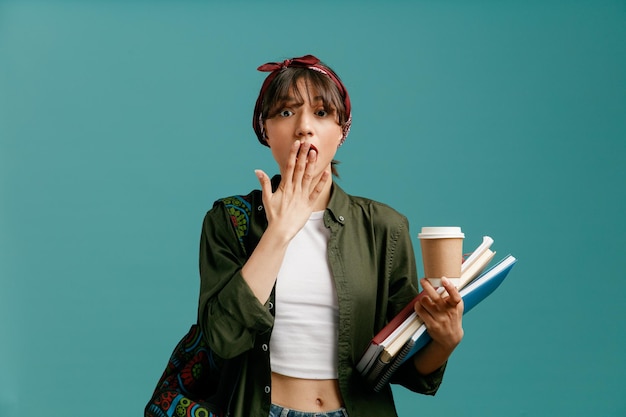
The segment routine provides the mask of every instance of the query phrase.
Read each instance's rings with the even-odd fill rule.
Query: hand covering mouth
[[[310,147],[308,151],[307,152],[307,158],[308,156],[312,150],[315,150],[319,155],[319,152],[315,145],[311,144],[310,143]],[[298,160],[298,156],[296,154],[296,160]],[[305,144],[301,144],[300,147],[301,147]]]

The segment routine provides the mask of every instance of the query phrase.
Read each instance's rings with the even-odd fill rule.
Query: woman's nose
[[[300,137],[313,136],[313,130],[310,116],[306,114],[300,114],[298,118],[298,122],[296,128],[296,136]]]

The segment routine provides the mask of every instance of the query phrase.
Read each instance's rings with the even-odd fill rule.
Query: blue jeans
[[[348,417],[347,411],[343,408],[336,410],[325,412],[304,412],[290,409],[286,408],[273,404],[271,404],[269,417]]]

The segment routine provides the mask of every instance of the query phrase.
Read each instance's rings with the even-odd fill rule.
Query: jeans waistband
[[[306,412],[290,409],[273,404],[271,404],[269,417],[348,417],[346,409],[342,407],[336,410],[329,411],[325,412]]]

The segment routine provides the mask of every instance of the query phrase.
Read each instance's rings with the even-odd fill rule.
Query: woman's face
[[[268,118],[265,122],[266,139],[274,158],[278,163],[281,174],[285,175],[286,168],[293,143],[297,140],[310,144],[312,149],[317,151],[317,162],[314,177],[319,176],[325,170],[330,170],[330,166],[343,136],[342,129],[338,122],[337,110],[330,108],[325,108],[323,101],[316,91],[309,86],[302,79],[297,82],[298,95],[292,94],[281,103],[275,116]]]

